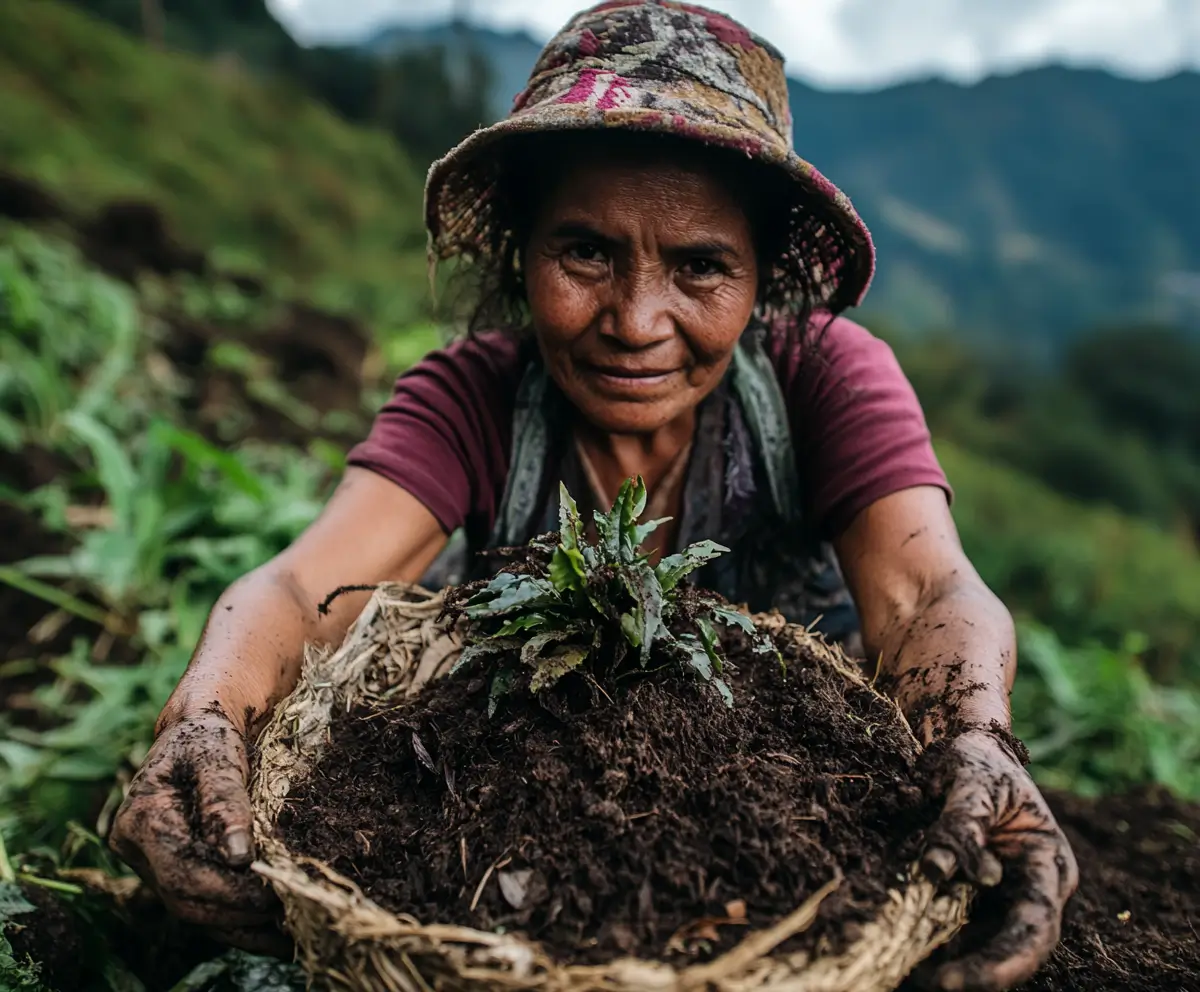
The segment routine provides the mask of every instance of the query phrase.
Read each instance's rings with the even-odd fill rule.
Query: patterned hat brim
[[[875,249],[869,231],[844,193],[784,143],[768,141],[754,131],[710,120],[688,119],[642,107],[601,111],[573,104],[544,104],[474,132],[430,167],[425,190],[425,214],[431,257],[439,261],[455,257],[479,258],[487,253],[498,156],[485,154],[499,143],[516,136],[540,133],[620,129],[673,135],[740,152],[784,171],[799,187],[798,207],[810,217],[796,233],[787,250],[804,260],[820,298],[813,301],[835,312],[861,304],[875,272]]]

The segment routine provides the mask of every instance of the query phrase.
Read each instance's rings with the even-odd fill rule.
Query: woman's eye
[[[597,244],[584,242],[570,246],[567,250],[567,255],[575,260],[590,263],[595,262],[604,261],[604,255],[602,250]]]
[[[719,263],[709,258],[698,257],[689,260],[684,267],[686,274],[695,278],[709,278],[720,274],[722,269]]]

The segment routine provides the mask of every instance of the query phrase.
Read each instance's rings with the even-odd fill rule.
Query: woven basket
[[[253,867],[272,884],[285,906],[287,927],[295,939],[301,963],[319,986],[375,992],[430,992],[434,990],[542,990],[546,992],[609,992],[715,990],[736,992],[891,992],[923,958],[953,935],[965,921],[969,894],[965,885],[939,890],[914,871],[842,953],[773,953],[779,945],[814,922],[822,901],[840,885],[836,878],[774,926],[748,934],[734,949],[709,962],[678,969],[658,961],[624,958],[599,966],[578,966],[553,959],[539,945],[516,934],[499,934],[392,914],[374,903],[353,883],[320,862],[291,853],[272,829],[294,783],[302,781],[319,759],[337,716],[358,704],[407,697],[451,668],[461,645],[438,620],[443,596],[401,584],[378,588],[339,650],[332,654],[309,653],[299,685],[279,707],[259,743],[259,762],[251,788],[260,858]],[[804,640],[809,654],[860,685],[863,680],[837,649],[777,616],[756,616],[756,623]]]

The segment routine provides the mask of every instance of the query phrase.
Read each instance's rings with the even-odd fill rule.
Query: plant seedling
[[[620,677],[676,664],[715,690],[730,707],[734,697],[724,674],[727,665],[713,624],[738,627],[752,637],[759,652],[776,652],[773,643],[745,616],[715,599],[680,584],[686,576],[729,549],[710,541],[699,542],[652,565],[641,544],[665,519],[640,522],[648,498],[642,479],[625,481],[609,513],[594,512],[597,541],[587,541],[577,505],[564,485],[560,485],[559,532],[530,542],[545,563],[539,570],[502,570],[457,611],[469,621],[466,645],[454,672],[485,666],[491,671],[490,715],[501,698],[519,685],[526,670],[533,694],[545,690],[569,672],[582,668],[592,676]]]

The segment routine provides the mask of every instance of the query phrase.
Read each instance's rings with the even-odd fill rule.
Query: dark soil
[[[28,958],[40,965],[40,976],[44,984],[58,991],[83,988],[84,984],[84,946],[78,923],[72,913],[44,888],[34,885],[24,885],[22,889],[23,895],[36,908],[36,912],[21,914],[10,923],[5,935],[13,950],[15,959],[20,962]]]
[[[119,902],[90,890],[79,906],[37,885],[24,885],[23,894],[38,909],[14,918],[5,934],[19,963],[27,957],[41,966],[41,981],[56,992],[90,992],[111,987],[104,973],[109,959],[114,957],[151,992],[167,992],[200,963],[219,957],[226,949],[200,928],[183,923],[167,913],[159,900],[145,888]]]
[[[1181,802],[1162,791],[1147,791],[1125,796],[1089,800],[1062,794],[1047,796],[1056,816],[1070,839],[1080,866],[1080,887],[1066,910],[1062,942],[1048,964],[1021,992],[1179,992],[1200,990],[1200,806]]]
[[[520,929],[564,958],[599,963],[621,955],[710,954],[734,945],[747,930],[779,920],[841,870],[847,881],[823,906],[820,922],[794,946],[844,934],[849,924],[870,917],[917,850],[923,831],[937,811],[924,800],[914,746],[888,704],[789,645],[786,678],[775,661],[733,649],[735,705],[730,711],[696,682],[672,677],[644,678],[609,699],[581,680],[561,685],[546,703],[514,696],[489,721],[485,680],[456,677],[435,685],[411,703],[379,714],[358,709],[340,724],[317,772],[290,800],[280,828],[292,848],[329,862],[392,911],[477,927]]]

